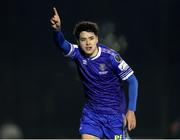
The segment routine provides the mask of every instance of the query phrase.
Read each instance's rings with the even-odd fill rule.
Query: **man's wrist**
[[[128,108],[127,112],[131,112],[134,113],[136,111],[129,109]]]
[[[53,28],[53,31],[56,32],[60,32],[61,30],[61,28]]]

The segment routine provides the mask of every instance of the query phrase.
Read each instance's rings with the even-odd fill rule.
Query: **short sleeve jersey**
[[[121,82],[126,79],[133,74],[133,70],[130,67],[120,56],[117,52],[111,49],[104,45],[100,44],[98,46],[98,54],[94,57],[87,57],[83,55],[80,49],[77,45],[71,44],[71,48],[67,56],[71,57],[74,62],[76,63],[79,74],[83,85],[85,96],[87,100],[86,101],[85,107],[90,109],[98,113],[109,114],[117,114],[120,112],[125,113],[126,107],[126,101],[124,91],[121,85]]]

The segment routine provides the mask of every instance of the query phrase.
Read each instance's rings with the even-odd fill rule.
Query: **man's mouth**
[[[91,47],[86,47],[86,50],[89,51],[93,48]]]

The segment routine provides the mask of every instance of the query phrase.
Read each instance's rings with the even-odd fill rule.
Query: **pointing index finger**
[[[55,15],[58,15],[58,13],[55,7],[53,7],[53,8]]]

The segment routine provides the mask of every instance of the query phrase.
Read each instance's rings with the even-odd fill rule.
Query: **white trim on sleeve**
[[[123,81],[129,78],[134,72],[135,71],[131,71],[129,74],[122,79]]]
[[[69,52],[67,52],[69,53],[64,56],[67,57],[71,55],[75,48],[78,48],[78,46],[74,44],[70,44],[71,46],[71,48]]]

